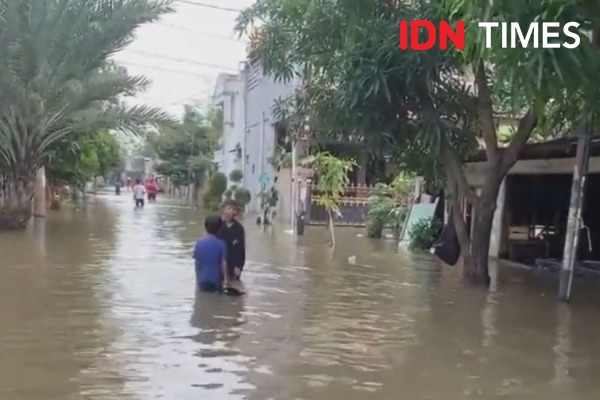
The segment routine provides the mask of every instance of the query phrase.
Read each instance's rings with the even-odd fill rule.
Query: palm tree
[[[7,196],[0,210],[0,229],[22,229],[30,219],[35,173],[42,166],[49,147],[58,140],[82,132],[97,132],[103,129],[117,129],[136,134],[148,123],[170,122],[169,116],[161,110],[142,106],[127,106],[119,100],[120,96],[132,95],[150,84],[145,77],[131,76],[123,69],[110,62],[109,57],[122,49],[134,39],[134,30],[143,24],[157,20],[163,14],[171,11],[168,0],[0,0],[0,123],[0,165],[4,166],[8,183]]]

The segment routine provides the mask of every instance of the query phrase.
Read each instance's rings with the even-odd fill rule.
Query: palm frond
[[[172,11],[170,1],[158,0],[0,0],[0,93],[0,157],[15,170],[34,169],[54,142],[77,132],[115,129],[139,135],[146,125],[173,123],[173,119],[160,109],[141,106],[130,107],[119,104],[119,97],[132,95],[146,88],[150,82],[145,76],[129,76],[126,70],[108,61],[109,56],[121,50],[133,40],[136,29],[142,25],[156,20],[165,13]]]

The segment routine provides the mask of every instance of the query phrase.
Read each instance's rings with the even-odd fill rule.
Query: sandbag
[[[439,238],[434,244],[432,248],[432,253],[445,263],[451,266],[456,265],[460,257],[461,250],[460,245],[454,224],[451,218],[444,228]]]

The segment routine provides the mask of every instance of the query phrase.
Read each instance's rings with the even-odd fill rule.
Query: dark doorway
[[[562,259],[566,234],[572,179],[572,174],[537,174],[535,175],[512,175],[507,178],[505,213],[504,220],[508,227],[505,234],[508,252],[502,255],[516,261],[532,264],[536,258],[545,258]],[[582,213],[583,224],[589,231],[582,229],[579,243],[578,260],[600,261],[600,193],[600,174],[591,174],[587,177],[585,198]],[[516,238],[510,236],[518,228],[527,229],[527,237],[521,236]],[[518,251],[510,252],[516,246]]]
[[[591,239],[591,253],[590,249],[587,230],[585,229],[581,230],[579,251],[578,254],[581,259],[600,261],[600,174],[590,174],[587,178],[582,217],[583,225],[589,228],[589,239]]]

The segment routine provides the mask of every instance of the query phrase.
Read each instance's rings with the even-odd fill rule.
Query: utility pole
[[[291,209],[290,213],[292,230],[294,236],[296,235],[297,223],[297,190],[297,139],[295,133],[292,136],[292,147],[291,156],[292,160],[291,171],[291,183],[292,187],[291,194]]]
[[[191,207],[193,200],[193,196],[192,192],[193,190],[192,177],[193,173],[192,168],[192,160],[194,148],[194,133],[192,130],[191,137],[191,141],[190,154],[188,160],[188,204]]]
[[[569,302],[571,298],[574,273],[578,249],[580,232],[582,228],[582,210],[585,192],[585,183],[589,167],[589,154],[591,138],[594,128],[594,123],[593,114],[590,114],[585,122],[583,129],[579,132],[577,144],[576,156],[571,193],[571,198],[568,217],[567,230],[563,255],[563,261],[560,275],[559,294],[559,300],[565,302]],[[592,31],[591,37],[592,45],[597,48],[600,48],[600,27],[596,26]]]
[[[573,280],[576,261],[577,257],[580,232],[582,228],[582,209],[585,192],[585,186],[589,163],[589,150],[593,126],[593,121],[589,117],[587,122],[579,133],[578,137],[574,171],[572,184],[566,236],[563,255],[562,266],[560,275],[559,296],[559,301],[569,302],[571,298]]]
[[[188,159],[188,179],[187,201],[189,206],[191,207],[193,202],[193,196],[192,189],[193,191],[192,177],[193,173],[192,166],[192,159],[194,152],[194,147],[195,131],[193,128],[190,133],[191,133],[190,142],[190,151]],[[191,106],[185,105],[184,125],[186,123],[185,119],[194,117],[194,112]]]

